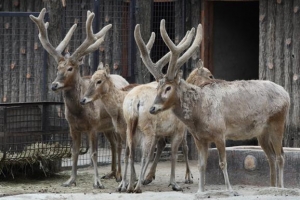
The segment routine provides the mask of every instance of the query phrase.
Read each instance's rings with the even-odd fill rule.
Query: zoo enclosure
[[[29,15],[38,15],[40,11],[45,5],[39,1],[35,1],[31,4],[27,4],[21,1],[18,6],[9,1],[4,2],[0,15],[0,65],[1,69],[0,88],[0,157],[1,163],[27,163],[50,159],[66,158],[62,166],[69,166],[69,161],[71,141],[68,132],[68,126],[64,116],[62,98],[61,94],[50,91],[49,86],[55,77],[56,69],[49,66],[49,55],[42,47],[38,38],[38,30],[34,23],[29,19]],[[139,8],[136,1],[126,1],[116,0],[112,1],[68,1],[67,6],[63,8],[61,20],[62,27],[59,38],[63,38],[67,31],[76,22],[77,28],[65,52],[72,52],[81,44],[85,37],[86,10],[92,10],[95,14],[93,26],[95,33],[108,23],[113,23],[112,29],[106,36],[103,45],[95,52],[85,57],[81,70],[83,76],[90,75],[97,69],[98,63],[102,62],[106,65],[110,66],[112,73],[119,74],[133,82],[139,70],[134,68],[136,64],[136,53],[135,42],[133,38],[133,29],[135,24],[136,12]],[[152,2],[151,27],[157,36],[152,52],[153,61],[156,61],[168,51],[160,37],[159,30],[159,23],[162,18],[166,18],[168,31],[172,40],[184,34],[183,27],[184,20],[180,20],[179,26],[175,18],[175,9],[183,5],[183,1],[175,2]],[[99,134],[99,156],[98,161],[103,164],[110,163],[110,153],[108,143],[102,134]],[[79,165],[89,164],[89,156],[84,155],[79,158]],[[83,138],[82,146],[83,152],[86,147],[86,139]],[[51,27],[51,19],[47,13],[44,21],[49,21]],[[49,30],[50,41],[52,36]]]

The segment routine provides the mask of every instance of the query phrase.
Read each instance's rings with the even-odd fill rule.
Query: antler
[[[137,45],[140,51],[141,57],[143,61],[143,62],[148,69],[149,71],[154,77],[157,81],[163,77],[162,69],[168,62],[172,53],[169,52],[166,54],[159,60],[155,63],[154,64],[151,58],[150,59],[150,54],[155,38],[155,34],[153,31],[147,45],[145,45],[145,43],[141,36],[140,30],[140,26],[138,23],[135,28],[134,35]],[[179,44],[179,45],[185,42],[186,41],[189,34],[189,30],[182,40]]]
[[[94,34],[92,30],[92,24],[95,14],[89,11],[87,11],[86,30],[86,38],[84,41],[75,51],[69,58],[75,62],[79,60],[80,58],[89,53],[96,50],[104,40],[105,35],[107,32],[112,26],[111,24],[107,25],[101,29],[98,33]]]
[[[184,63],[191,57],[193,53],[199,46],[201,42],[202,38],[202,28],[201,24],[198,25],[196,38],[195,39],[191,47],[179,58],[180,54],[189,47],[190,44],[193,38],[195,30],[193,27],[191,31],[188,35],[186,41],[181,44],[176,45],[172,42],[167,33],[165,27],[165,20],[163,19],[160,26],[161,35],[166,45],[167,45],[171,52],[171,56],[167,71],[166,78],[169,80],[174,80],[175,77],[178,70],[182,65]]]
[[[44,23],[44,17],[47,9],[43,8],[40,13],[38,17],[35,17],[32,15],[29,16],[32,21],[36,24],[39,30],[39,39],[43,47],[49,54],[55,58],[56,62],[60,62],[58,61],[64,57],[61,54],[68,44],[77,26],[77,24],[74,24],[70,29],[63,40],[61,42],[56,48],[53,47],[49,41],[47,31],[49,24],[48,22]]]

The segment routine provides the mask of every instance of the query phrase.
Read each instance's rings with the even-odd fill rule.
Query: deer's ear
[[[106,76],[109,77],[110,75],[110,69],[108,64],[105,65]]]
[[[180,69],[176,75],[175,79],[176,83],[178,83],[179,85],[181,78],[182,80],[183,73],[182,69],[181,71]]]
[[[78,65],[80,65],[84,64],[84,57],[86,56],[81,57],[78,61]]]
[[[103,62],[100,62],[98,65],[97,70],[103,70],[104,69]]]

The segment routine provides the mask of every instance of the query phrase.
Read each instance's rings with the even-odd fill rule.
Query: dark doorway
[[[214,76],[219,79],[232,80],[241,80],[258,79],[259,77],[259,5],[259,1],[249,2],[221,2],[215,1],[213,5],[212,53],[212,67]]]

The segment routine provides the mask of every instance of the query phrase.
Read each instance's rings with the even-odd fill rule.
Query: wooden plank
[[[51,21],[49,22],[48,33],[50,43],[54,46],[56,46],[60,43],[62,39],[61,35],[62,31],[62,22],[61,15],[63,7],[62,7],[60,3],[58,3],[55,1],[45,1],[44,4],[49,14],[49,18]],[[48,76],[47,85],[49,86],[55,79],[57,71],[57,64],[53,57],[48,54],[48,64],[47,62],[48,70]],[[62,101],[62,95],[58,95],[58,94],[52,91],[48,91],[47,96],[47,100],[50,101]]]
[[[292,80],[291,74],[292,72],[292,62],[291,58],[292,54],[292,47],[291,43],[293,34],[292,30],[293,26],[292,21],[293,23],[293,1],[284,1],[284,25],[283,23],[285,33],[284,34],[284,66],[285,72],[284,87],[288,92],[290,95],[291,99],[293,99]],[[294,145],[294,136],[299,133],[297,133],[291,122],[291,120],[288,121],[288,126],[286,130],[286,133],[284,137],[284,146],[293,147]],[[294,114],[295,109],[293,100],[291,103],[289,114],[289,119],[291,119]]]
[[[284,13],[283,4],[281,3],[276,3],[276,6],[275,11],[276,9],[275,18],[275,48],[274,61],[275,77],[274,82],[283,86],[284,84],[284,58],[283,54],[284,48],[283,50],[284,44],[284,26],[282,26],[284,23]]]
[[[136,23],[141,25],[141,34],[144,41],[148,42],[149,39],[151,34],[151,25],[152,21],[151,16],[152,9],[151,2],[153,0],[147,0],[143,1],[136,1],[136,6],[139,8],[136,14]],[[136,73],[131,75],[134,76],[137,83],[146,83],[150,81],[150,74],[146,67],[143,64],[142,60],[141,60],[138,48],[136,48],[136,66],[134,70],[135,72]],[[156,42],[158,39],[159,35],[156,35]],[[133,39],[133,43],[130,45],[135,45],[135,41]],[[134,30],[131,30],[132,35]]]
[[[266,42],[266,79],[273,81],[274,81],[275,77],[274,59],[275,47],[275,14],[276,8],[275,6],[276,2],[272,1],[268,1],[267,10],[268,15],[267,31],[267,38],[265,38]]]
[[[39,41],[38,37],[34,37],[34,48],[33,52],[34,62],[32,70],[34,74],[34,79],[32,80],[33,84],[33,94],[32,92],[34,102],[42,101],[43,89],[43,78],[44,80],[43,74],[44,60],[43,51],[44,53],[43,48],[39,42]],[[39,1],[35,1],[35,10],[41,10],[43,7],[43,2]]]
[[[191,12],[190,10],[191,16],[191,27],[194,27],[196,30],[200,22],[200,13],[201,13],[200,9],[201,5],[200,7],[201,2],[199,1],[192,1],[191,4]],[[192,59],[190,59],[190,63],[192,67],[195,67],[197,62],[200,57],[200,48],[196,50],[192,57]],[[189,72],[192,70],[191,68]]]
[[[26,67],[26,102],[33,102],[33,87],[34,81],[33,83],[34,75],[33,67],[34,63],[34,56],[33,52],[34,46],[35,45],[34,42],[35,38],[38,38],[38,30],[34,23],[31,20],[31,23],[27,23],[27,33],[26,38],[27,36],[26,45],[26,49],[28,49],[28,51],[26,54],[26,62],[27,60]],[[29,12],[33,12],[35,10],[34,7],[34,2],[32,2],[27,5],[27,9]]]
[[[3,69],[4,74],[3,79],[4,77],[3,85],[4,87],[3,92],[4,94],[3,95],[2,102],[6,103],[11,102],[10,96],[11,92],[11,84],[10,86],[11,79],[10,72],[11,72],[10,68],[11,60],[11,45],[10,41],[11,37],[11,18],[9,17],[4,17],[4,45],[3,43],[4,51],[4,63],[3,61],[4,71]],[[4,1],[4,5],[3,7],[4,11],[10,11],[11,9],[11,2],[10,0],[6,0]]]
[[[113,37],[112,43],[113,41],[112,49],[113,53],[112,58],[112,71],[110,71],[114,74],[119,74],[119,76],[122,72],[121,66],[121,53],[122,55],[121,49],[123,44],[121,38],[122,31],[121,30],[121,20],[122,12],[121,14],[122,8],[122,2],[118,1],[119,0],[114,0],[113,18],[113,22],[112,24],[113,26],[111,31],[113,35],[112,39]]]
[[[105,55],[104,66],[107,65],[110,67],[110,68],[112,72],[112,66],[113,50],[112,46],[113,36],[113,30],[111,30],[106,33],[105,38],[104,44],[105,50]],[[104,24],[105,22],[104,26],[113,23],[113,2],[111,1],[104,1]]]
[[[201,46],[201,58],[204,63],[204,67],[205,66],[213,73],[213,25],[213,3],[211,2],[202,2],[201,9],[201,22],[203,26],[203,38]]]
[[[300,145],[300,134],[299,136],[300,128],[299,126],[300,122],[300,116],[299,118],[300,110],[300,101],[299,103],[300,95],[300,43],[299,39],[300,39],[300,0],[294,0],[294,3],[291,11],[293,17],[292,21],[293,25],[293,29],[292,38],[290,46],[292,47],[291,54],[292,70],[291,75],[292,93],[290,93],[292,105],[292,111],[290,117],[290,126],[294,126],[293,137],[293,147],[299,147]]]
[[[19,28],[18,17],[12,17],[11,26],[11,46],[12,46],[10,66],[11,80],[10,82],[11,86],[11,102],[18,102],[19,100],[19,82],[19,74],[18,76],[20,66],[19,65],[18,52],[19,54]],[[12,5],[12,11],[14,12],[18,12],[19,10],[19,6],[12,1],[11,3]]]
[[[19,96],[19,102],[25,102],[26,100],[26,62],[26,55],[30,49],[27,49],[26,43],[27,37],[27,30],[26,28],[27,26],[20,28],[19,41],[20,39],[19,58]],[[20,11],[23,12],[27,11],[27,6],[26,8],[27,2],[27,0],[25,0],[20,2]],[[30,21],[28,17],[26,20],[25,17],[21,17],[20,20],[20,24],[21,24],[31,23],[31,19]]]
[[[128,37],[129,21],[129,17],[128,19],[129,13],[129,4],[123,4],[122,9],[122,31],[121,29],[122,33],[121,34],[123,46],[122,44],[122,56],[121,60],[122,74],[123,77],[128,78],[128,71],[129,69],[128,62],[129,64],[128,59],[129,54],[128,51]]]
[[[268,0],[261,0],[259,3],[259,27],[260,31],[259,36],[259,79],[265,80],[267,78],[266,71],[267,71],[266,66],[266,50],[267,32],[268,14],[268,10],[267,8],[268,4]]]
[[[2,73],[0,73],[0,102],[3,102],[4,92],[4,80],[5,76],[4,71],[4,62],[3,64],[4,56],[5,56],[4,53],[4,48],[3,50],[4,42],[4,29],[2,28],[0,28],[0,69]],[[4,17],[0,17],[0,27],[4,27]],[[2,9],[1,10],[2,12]]]

